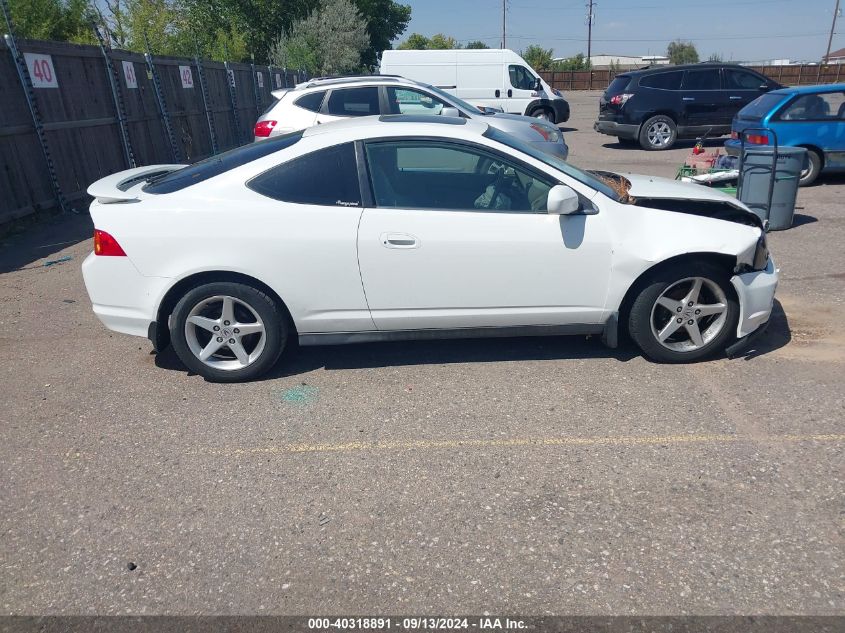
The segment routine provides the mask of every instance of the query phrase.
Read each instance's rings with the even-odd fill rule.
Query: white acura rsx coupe
[[[84,280],[98,318],[111,330],[149,338],[158,351],[171,342],[187,368],[215,382],[253,379],[271,368],[294,336],[301,345],[430,338],[563,334],[598,335],[614,347],[621,327],[651,360],[686,362],[738,347],[769,320],[778,278],[759,218],[736,199],[702,186],[651,177],[583,171],[479,121],[444,117],[363,117],[324,125],[244,146],[189,166],[163,165],[138,168],[108,176],[89,187],[95,232],[94,251],[83,263]]]

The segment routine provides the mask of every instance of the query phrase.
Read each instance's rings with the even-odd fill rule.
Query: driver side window
[[[532,73],[522,65],[509,65],[509,72],[510,82],[513,88],[525,90],[534,90],[536,83],[536,79]]]
[[[495,153],[459,144],[439,141],[399,141],[395,142],[375,142],[366,144],[366,152],[371,181],[377,206],[391,208],[497,212],[546,212],[548,193],[554,183],[530,170]]]

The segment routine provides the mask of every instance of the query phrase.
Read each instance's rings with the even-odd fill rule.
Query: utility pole
[[[832,23],[828,42],[827,47],[827,51],[823,59],[823,63],[829,63],[828,60],[830,53],[831,45],[837,18],[839,13],[840,0],[836,0],[835,10],[834,8]]]
[[[502,0],[502,44],[501,48],[504,49],[506,48],[506,8],[507,0]]]
[[[591,39],[592,25],[594,20],[594,16],[593,9],[595,4],[593,0],[588,0],[587,6],[588,10],[587,15],[588,34],[587,51],[587,61],[589,64],[591,57]]]

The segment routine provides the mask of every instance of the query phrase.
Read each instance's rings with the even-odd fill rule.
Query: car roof
[[[789,95],[802,94],[809,94],[829,92],[845,91],[845,84],[842,83],[838,84],[828,84],[788,87],[781,88],[770,92],[769,94]]]
[[[749,69],[738,64],[719,62],[700,62],[702,63],[675,65],[667,64],[655,65],[628,71],[621,72],[616,76],[623,75],[641,75],[659,72],[674,71],[680,71],[692,69],[723,68]]]
[[[370,132],[376,132],[373,136],[401,136],[408,135],[423,136],[429,134],[435,136],[453,136],[457,134],[470,136],[481,135],[489,128],[487,123],[474,119],[466,119],[461,117],[433,116],[424,117],[411,115],[375,115],[343,119],[308,128],[303,133],[304,138],[326,134],[333,134],[358,130],[362,131],[369,128]]]

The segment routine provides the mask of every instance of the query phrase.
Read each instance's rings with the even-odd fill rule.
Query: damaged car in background
[[[267,372],[294,341],[304,345],[463,337],[569,334],[598,335],[611,347],[625,334],[652,360],[671,363],[697,360],[740,348],[768,323],[778,279],[760,219],[735,198],[705,187],[660,178],[584,171],[477,119],[401,116],[359,117],[270,138],[188,166],[167,165],[144,167],[112,175],[90,185],[96,248],[83,264],[84,280],[96,314],[111,330],[149,338],[158,351],[171,343],[188,369],[214,381],[246,381]]]

